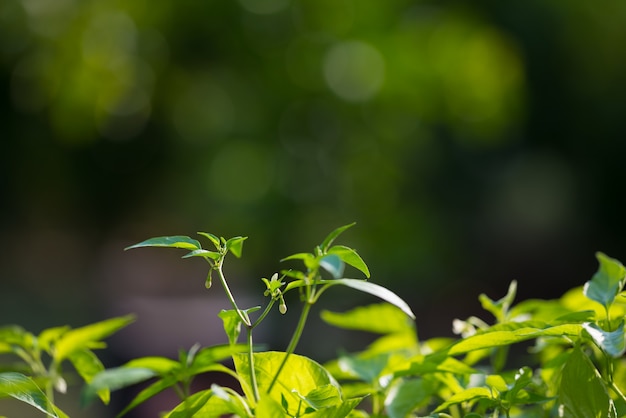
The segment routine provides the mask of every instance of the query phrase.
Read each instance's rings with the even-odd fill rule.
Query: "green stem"
[[[279,367],[270,384],[267,392],[269,393],[273,387],[276,382],[288,359],[290,355],[294,352],[303,332],[312,304],[307,300],[304,305],[297,325],[296,329],[288,346],[284,357]]]
[[[253,328],[260,324],[270,311],[272,307],[275,302],[275,299],[271,298],[269,302],[264,311],[250,327]]]
[[[610,384],[611,389],[622,399],[622,401],[626,403],[626,396],[621,392],[619,388],[615,383],[616,382],[611,381]]]
[[[251,327],[251,322],[243,313],[238,307],[233,295],[230,290],[223,272],[222,267],[223,257],[217,261],[217,270],[220,281],[231,304],[236,311],[241,320],[247,327]]]
[[[255,371],[254,360],[253,344],[252,333],[252,326],[247,326],[247,336],[248,354],[250,374],[250,380],[253,392],[253,395],[256,403],[259,399],[259,394]]]

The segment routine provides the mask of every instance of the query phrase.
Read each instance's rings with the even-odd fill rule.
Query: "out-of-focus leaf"
[[[182,256],[182,258],[201,257],[205,258],[209,258],[213,260],[217,260],[221,257],[220,253],[214,251],[210,251],[203,249],[196,249]]]
[[[563,369],[559,391],[560,416],[575,418],[613,418],[617,417],[614,404],[600,375],[591,361],[578,346],[572,352]]]
[[[319,264],[322,268],[328,272],[336,279],[340,279],[343,275],[345,264],[338,255],[334,254],[330,254],[323,257],[319,260]]]
[[[146,368],[132,368],[123,366],[115,368],[108,369],[98,374],[92,379],[91,383],[84,388],[81,398],[81,403],[86,406],[93,400],[97,393],[104,389],[112,391],[119,389],[141,382],[158,375],[156,371]]]
[[[479,399],[493,399],[492,393],[489,389],[482,387],[475,387],[466,389],[453,395],[447,400],[436,408],[434,412],[438,412],[443,411],[447,409],[451,406],[462,403]]]
[[[104,370],[104,366],[92,350],[87,349],[75,350],[69,357],[69,359],[79,374],[84,380],[86,383],[90,383],[96,375]],[[110,397],[110,391],[106,388],[104,388],[96,393],[98,394],[103,403],[108,404]]]
[[[180,363],[171,359],[165,357],[153,356],[143,357],[131,360],[122,367],[135,368],[144,368],[152,370],[158,374],[162,375],[169,372],[178,367],[180,367]]]
[[[583,327],[585,330],[599,347],[608,354],[614,358],[620,358],[626,351],[626,343],[624,329],[624,324],[622,321],[616,330],[611,332],[604,330],[594,323],[584,323]]]
[[[198,234],[207,238],[213,243],[216,249],[219,249],[220,247],[220,239],[216,236],[210,233],[202,232],[198,232]]]
[[[340,328],[366,331],[381,334],[387,334],[414,330],[413,322],[408,319],[406,315],[400,308],[388,303],[379,303],[355,308],[349,311],[341,313],[333,312],[325,310],[321,312],[321,318],[326,322],[332,325]]]
[[[338,361],[339,366],[343,372],[348,373],[366,382],[375,382],[387,365],[389,360],[390,354],[386,353],[370,356],[341,356]]]
[[[243,244],[247,237],[243,237],[237,236],[239,237],[234,237],[227,240],[225,244],[226,248],[231,252],[238,258],[242,257]]]
[[[58,417],[58,415],[51,412],[52,406],[48,399],[43,392],[31,378],[20,373],[10,372],[0,373],[0,395],[7,395],[26,403],[45,413],[47,415],[54,417]]]
[[[384,403],[386,412],[390,418],[405,418],[417,407],[428,400],[438,389],[438,385],[429,379],[418,378],[414,379],[399,379],[390,389]]]
[[[479,299],[483,308],[488,311],[494,315],[498,322],[504,322],[515,297],[517,288],[517,283],[515,280],[510,283],[507,293],[504,297],[497,301],[493,301],[485,294],[479,295]]]
[[[125,250],[146,247],[163,247],[185,249],[191,250],[202,249],[201,245],[198,241],[187,236],[165,236],[161,237],[154,237],[125,248]]]
[[[133,322],[135,318],[130,315],[128,316],[113,318],[68,331],[61,336],[56,343],[53,355],[55,360],[59,362],[71,355],[74,351],[90,347],[90,343],[96,342],[110,335]]]

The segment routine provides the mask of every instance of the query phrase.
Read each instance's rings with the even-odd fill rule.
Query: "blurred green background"
[[[222,300],[202,290],[206,267],[199,261],[180,261],[175,250],[123,252],[123,247],[152,236],[210,232],[222,236],[248,235],[243,260],[233,260],[228,267],[236,293],[256,304],[263,289],[260,280],[283,267],[279,259],[294,252],[308,251],[335,227],[355,221],[359,224],[341,236],[344,243],[357,249],[370,266],[373,280],[401,294],[416,311],[421,336],[449,335],[453,317],[479,314],[478,293],[500,298],[513,278],[519,280],[520,297],[555,297],[587,280],[596,269],[595,250],[624,259],[624,158],[626,150],[626,2],[608,1],[600,7],[581,0],[562,2],[439,1],[277,0],[202,1],[3,0],[0,4],[0,199],[0,323],[19,323],[34,330],[65,323],[80,325],[112,315],[138,312],[138,323],[111,344],[120,358],[141,354],[169,354],[176,348],[221,338],[219,327],[203,336]],[[370,299],[340,290],[326,305],[341,310]],[[300,351],[334,352],[337,346],[319,348],[312,339]],[[279,324],[268,332],[270,342],[284,338]]]

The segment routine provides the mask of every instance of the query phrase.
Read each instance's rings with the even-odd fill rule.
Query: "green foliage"
[[[121,416],[165,390],[172,389],[180,396],[180,404],[163,414],[166,418],[217,418],[227,415],[245,418],[304,417],[308,418],[505,417],[626,417],[626,399],[621,388],[626,382],[626,339],[624,326],[626,311],[621,295],[626,272],[620,263],[598,252],[599,270],[586,285],[566,292],[560,299],[514,302],[518,283],[512,282],[506,294],[497,301],[483,294],[478,298],[493,322],[474,316],[453,322],[458,338],[418,339],[412,310],[400,297],[388,289],[366,280],[343,277],[347,264],[369,278],[369,270],[355,249],[332,244],[351,224],[335,229],[310,253],[297,253],[282,260],[302,262],[303,269],[286,269],[262,280],[266,305],[240,309],[223,272],[223,263],[228,253],[241,258],[245,237],[225,238],[206,233],[199,233],[212,245],[210,250],[194,239],[184,236],[153,238],[127,248],[166,247],[188,250],[183,258],[202,257],[228,297],[232,308],[219,313],[229,344],[206,347],[196,345],[180,353],[177,360],[161,357],[141,357],[115,368],[105,369],[92,350],[103,347],[102,340],[131,322],[133,317],[115,318],[74,329],[66,326],[47,329],[36,336],[15,325],[0,328],[0,352],[18,357],[19,363],[3,365],[8,370],[0,373],[0,397],[13,397],[52,417],[66,417],[55,404],[54,391],[65,391],[66,377],[60,363],[69,361],[85,383],[81,401],[86,405],[97,399],[108,404],[110,392],[143,382],[144,387],[121,412]],[[361,351],[343,354],[324,365],[295,352],[311,310],[325,291],[340,285],[378,296],[383,302],[341,312],[321,311],[322,319],[335,327],[373,333],[379,337]],[[303,307],[289,343],[284,351],[266,351],[253,343],[253,333],[278,301],[280,313],[286,313],[285,293],[298,292]],[[191,384],[198,375],[208,372],[222,372],[234,378],[239,387],[233,388],[213,384],[194,393]],[[510,359],[510,347],[527,348],[528,356]],[[223,363],[232,359],[232,369]]]

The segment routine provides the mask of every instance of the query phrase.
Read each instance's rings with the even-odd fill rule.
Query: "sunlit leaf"
[[[462,403],[479,399],[493,399],[492,393],[489,389],[482,387],[473,387],[462,391],[453,395],[449,398],[443,403],[436,408],[434,412],[438,412],[443,411],[447,409],[451,406]]]
[[[390,290],[380,285],[362,280],[354,279],[348,279],[344,278],[344,279],[329,281],[322,281],[322,283],[336,285],[343,285],[379,297],[379,298],[388,302],[400,309],[411,318],[415,320],[415,316],[408,304],[397,295]]]
[[[213,243],[216,249],[219,249],[220,247],[220,239],[216,236],[210,233],[202,232],[198,232],[198,234],[207,238]]]
[[[615,331],[608,332],[604,330],[594,323],[584,323],[583,327],[599,347],[612,357],[617,358],[621,357],[626,351],[626,345],[624,329],[624,324],[622,321]]]
[[[332,247],[328,249],[327,254],[335,254],[339,256],[341,260],[355,268],[359,270],[368,278],[370,277],[370,273],[368,267],[358,253],[354,249],[344,246],[338,245]]]
[[[613,418],[617,416],[613,402],[609,396],[607,389],[599,373],[591,361],[577,346],[572,352],[563,369],[559,391],[560,416],[575,418]]]
[[[480,294],[479,299],[483,308],[488,311],[494,315],[498,322],[503,322],[506,317],[515,297],[517,288],[517,281],[512,281],[509,286],[507,293],[504,297],[497,301],[492,300],[485,294]]]
[[[217,260],[221,257],[220,253],[214,251],[210,251],[203,249],[196,249],[182,256],[182,258],[201,257],[205,258],[209,258],[213,260]]]
[[[66,332],[71,328],[68,326],[63,326],[59,327],[49,328],[42,331],[37,338],[37,341],[40,348],[45,351],[50,351],[53,344]],[[1,335],[0,339],[2,339]]]
[[[583,290],[584,294],[590,299],[595,301],[603,305],[607,310],[613,302],[618,293],[620,293],[624,285],[624,280],[626,276],[626,270],[622,264],[618,261],[609,257],[599,251],[596,256],[600,265],[598,270],[593,276],[591,280],[585,283]]]
[[[437,392],[438,386],[431,379],[416,378],[414,379],[400,379],[392,385],[384,402],[386,412],[390,418],[406,418],[417,407],[428,401],[433,394]]]
[[[133,409],[160,393],[166,389],[175,385],[177,381],[175,376],[167,376],[159,380],[158,380],[139,392],[133,399],[116,417],[120,417],[126,414]]]
[[[49,416],[58,417],[58,415],[51,412],[52,408],[51,404],[43,392],[31,378],[20,373],[10,372],[0,373],[0,395],[7,395],[26,403],[34,407]]]
[[[211,387],[214,397],[216,397],[223,400],[229,408],[231,412],[235,413],[239,418],[252,418],[252,415],[246,405],[242,398],[237,394],[235,394],[216,384],[212,384]]]
[[[96,375],[105,369],[102,363],[92,351],[88,349],[80,349],[82,350],[77,350],[70,354],[69,359],[76,370],[86,383],[90,383]],[[104,388],[97,392],[97,393],[103,403],[108,404],[110,397],[110,392],[108,388]]]
[[[404,312],[394,305],[387,303],[380,303],[358,307],[346,312],[341,313],[325,310],[321,312],[321,318],[326,322],[332,325],[340,328],[365,331],[382,334],[394,333],[414,330],[414,326],[413,322],[409,320]]]
[[[327,408],[341,404],[341,394],[337,386],[330,384],[325,384],[314,389],[304,396],[296,391],[294,392],[311,407],[316,410]]]
[[[343,275],[345,264],[338,255],[330,254],[323,257],[319,260],[319,265],[336,279],[340,279]]]
[[[134,321],[134,317],[130,315],[128,316],[114,318],[88,325],[83,327],[70,330],[63,334],[58,340],[55,345],[54,354],[54,359],[58,362],[66,358],[76,350],[88,348],[89,344],[100,340],[109,336]]]
[[[162,237],[154,237],[125,248],[125,250],[146,247],[164,247],[194,250],[202,248],[200,242],[187,236],[164,236]]]
[[[390,354],[388,353],[383,353],[371,356],[341,356],[338,361],[339,366],[343,372],[348,373],[366,382],[375,382],[387,365],[389,360]]]
[[[178,367],[180,367],[180,363],[171,359],[164,357],[152,356],[147,357],[143,357],[131,360],[122,367],[135,368],[144,368],[152,370],[160,375],[167,373]]]
[[[355,225],[357,223],[355,222],[339,227],[334,230],[329,234],[327,236],[320,245],[322,252],[327,252],[330,246],[337,237],[346,230]]]
[[[285,413],[285,411],[279,402],[275,401],[272,397],[266,394],[262,394],[255,410],[256,418],[275,418],[288,417]]]

